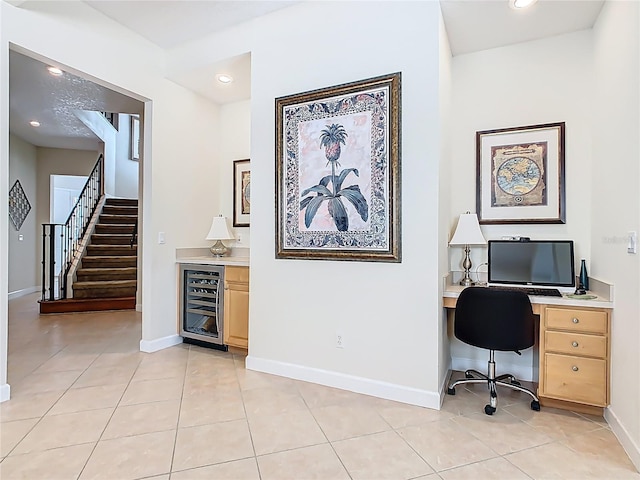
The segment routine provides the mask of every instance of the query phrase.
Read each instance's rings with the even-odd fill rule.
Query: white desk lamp
[[[227,223],[226,217],[220,215],[213,218],[210,230],[206,237],[206,240],[216,240],[216,242],[210,249],[213,256],[220,257],[225,255],[228,253],[228,249],[222,242],[222,240],[230,240],[235,238],[230,232]]]
[[[462,265],[464,269],[464,276],[459,283],[463,286],[471,286],[473,283],[469,275],[472,264],[469,254],[470,250],[469,245],[486,245],[486,241],[480,229],[478,219],[475,213],[466,212],[465,214],[461,214],[455,231],[453,236],[449,243],[450,246],[465,245],[465,256]]]

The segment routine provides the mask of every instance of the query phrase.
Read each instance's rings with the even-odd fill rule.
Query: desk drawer
[[[573,355],[582,355],[601,358],[606,358],[607,354],[607,340],[605,336],[584,334],[568,332],[548,331],[545,332],[545,351],[551,351]]]
[[[605,360],[546,353],[545,358],[545,394],[552,397],[599,406],[606,406],[607,398],[607,365]]]
[[[599,311],[572,309],[547,308],[545,315],[546,328],[586,332],[602,333],[603,334],[607,332],[607,313],[603,311]]]

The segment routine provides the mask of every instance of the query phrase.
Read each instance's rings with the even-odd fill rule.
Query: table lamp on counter
[[[227,255],[229,250],[222,242],[222,240],[232,240],[234,237],[229,230],[226,217],[220,215],[213,218],[210,230],[206,237],[206,240],[216,240],[216,242],[210,249],[212,255],[219,257]]]
[[[470,245],[486,245],[486,240],[483,235],[480,228],[477,216],[475,213],[466,212],[465,214],[461,214],[454,234],[449,243],[450,246],[465,246],[465,254],[462,265],[464,269],[464,276],[459,284],[463,286],[470,286],[474,284],[469,275],[472,264],[470,257]]]

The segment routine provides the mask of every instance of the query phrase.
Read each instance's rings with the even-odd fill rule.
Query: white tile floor
[[[529,399],[518,393],[500,392],[499,410],[491,418],[482,412],[487,399],[486,386],[458,387],[456,396],[447,396],[440,412],[246,370],[243,357],[185,344],[152,354],[139,353],[140,317],[135,311],[39,316],[35,295],[10,301],[9,312],[9,379],[13,398],[0,405],[0,479],[92,479],[117,480],[147,478],[162,480],[215,479],[263,480],[354,479],[640,479],[639,475],[603,419],[545,408],[539,413],[529,410]]]

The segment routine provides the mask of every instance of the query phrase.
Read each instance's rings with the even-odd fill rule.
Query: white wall
[[[486,239],[498,239],[503,235],[519,235],[539,239],[570,239],[575,241],[576,263],[584,257],[590,267],[592,198],[586,191],[591,183],[592,137],[592,107],[589,100],[593,95],[592,33],[588,30],[566,35],[453,57],[453,106],[451,136],[452,151],[451,202],[449,229],[451,234],[460,214],[467,211],[476,212],[476,131],[547,123],[566,122],[566,145],[565,166],[566,188],[566,223],[561,225],[483,225],[481,228]],[[534,361],[531,348],[520,357],[507,353],[496,352],[496,360],[501,370],[509,371],[528,380],[532,379]],[[482,350],[470,348],[453,338],[451,344],[454,369],[464,366],[486,370],[487,355]],[[475,269],[487,260],[486,248],[472,247],[472,279],[476,280]],[[462,248],[451,247],[449,254],[451,270],[461,271]]]
[[[226,31],[224,38],[214,36],[171,54],[175,66],[197,58],[201,65],[223,53],[230,57],[250,50],[252,58],[251,137],[252,184],[250,338],[248,366],[254,368],[399,398],[439,407],[439,376],[438,337],[440,314],[438,290],[438,202],[439,134],[438,65],[439,5],[434,2],[341,2],[339,15],[321,3],[310,2],[283,10]],[[274,98],[389,73],[402,71],[402,234],[403,262],[399,264],[274,259],[275,204],[275,157]],[[336,330],[343,332],[346,348],[335,349]],[[421,46],[420,60],[416,61],[416,44]],[[318,58],[318,44],[327,57]]]
[[[131,121],[131,116],[127,114],[119,114],[118,129],[116,135],[115,174],[115,187],[114,196],[121,198],[129,198],[138,199],[138,194],[139,169],[140,163],[130,159],[131,154],[130,149]]]
[[[612,322],[611,355],[611,405],[606,414],[607,420],[636,465],[640,469],[640,352],[638,346],[640,342],[640,267],[638,254],[627,254],[627,232],[640,230],[640,197],[637,190],[640,180],[640,78],[639,74],[640,44],[640,4],[636,2],[607,2],[594,29],[595,75],[594,94],[591,98],[594,121],[593,138],[593,181],[587,195],[592,197],[591,274],[597,278],[603,278],[615,284],[615,305]]]
[[[452,98],[452,58],[448,39],[443,19],[441,17],[439,22],[440,30],[439,76],[440,102],[440,126],[441,148],[439,167],[439,194],[438,199],[439,211],[438,267],[440,280],[449,273],[448,250],[450,213],[452,196],[453,196],[450,186],[451,182],[452,147],[453,143],[451,134]],[[445,389],[444,384],[447,380],[448,372],[451,367],[451,356],[448,337],[447,312],[442,310],[438,334],[439,342],[438,349],[440,353],[440,364],[439,379],[441,391]],[[439,281],[438,286],[439,297],[442,297],[443,282]]]
[[[251,119],[251,102],[248,100],[222,105],[220,109],[220,130],[221,140],[219,146],[219,152],[221,160],[221,169],[218,181],[220,200],[220,212],[211,211],[211,216],[223,213],[229,220],[229,225],[233,226],[233,160],[250,159]],[[245,248],[249,248],[251,227],[233,227],[236,243],[228,242],[228,245]]]
[[[10,189],[18,179],[32,208],[24,221],[19,231],[14,227],[13,222],[9,221],[9,248],[8,288],[10,294],[18,295],[35,291],[40,284],[39,270],[35,254],[41,233],[36,218],[36,204],[42,198],[38,195],[36,183],[37,153],[36,147],[16,136],[9,135],[9,176],[8,183]]]

